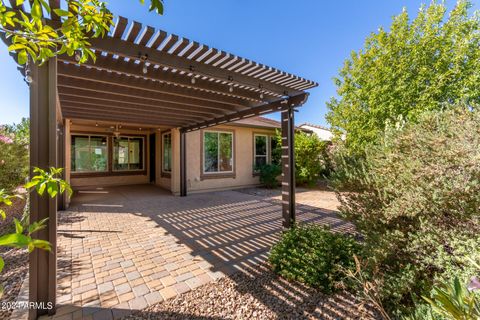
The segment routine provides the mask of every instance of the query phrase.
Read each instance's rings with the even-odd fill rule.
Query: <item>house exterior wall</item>
[[[221,177],[214,175],[203,174],[202,170],[203,164],[203,130],[186,133],[187,167],[187,193],[204,192],[208,191],[232,189],[259,185],[259,177],[253,173],[254,153],[254,134],[275,135],[275,129],[270,129],[241,126],[227,126],[223,125],[205,129],[209,131],[224,131],[233,132],[233,141],[234,172],[226,177]],[[146,149],[145,158],[146,173],[134,174],[111,173],[107,175],[87,175],[71,173],[71,135],[78,134],[98,134],[103,135],[108,134],[104,129],[100,129],[93,126],[83,126],[72,124],[67,119],[65,131],[67,135],[65,150],[66,150],[66,178],[74,188],[138,184],[145,184],[150,182],[150,166],[155,165],[155,184],[170,191],[176,195],[180,195],[180,130],[171,128],[172,140],[172,171],[169,177],[162,173],[162,133],[167,131],[154,131],[156,136],[155,163],[150,165],[148,153],[150,149],[148,136],[149,132],[144,132]],[[139,134],[138,131],[122,130],[122,135]]]
[[[326,129],[324,129],[314,126],[312,126],[304,124],[305,125],[301,125],[300,128],[306,129],[311,131],[315,133],[321,141],[328,141],[332,140],[333,135],[331,131]]]
[[[138,173],[130,173],[114,172],[107,174],[93,174],[73,173],[71,170],[71,136],[77,134],[90,134],[107,135],[111,136],[111,133],[106,132],[105,129],[100,129],[93,126],[89,126],[70,124],[72,125],[68,125],[68,133],[66,141],[66,151],[67,177],[69,177],[70,185],[75,188],[98,186],[98,187],[119,185],[142,184],[149,183],[149,173],[150,167],[148,161],[149,141],[148,136],[149,132],[142,133],[134,130],[122,130],[122,135],[139,135],[144,137],[145,145],[145,151],[144,165],[146,170]]]
[[[226,174],[226,177],[214,174],[210,177],[202,172],[203,149],[202,144],[204,130],[193,131],[186,134],[187,165],[187,194],[190,193],[232,189],[253,186],[259,184],[259,180],[258,175],[254,175],[253,168],[253,150],[254,146],[253,138],[255,133],[271,135],[275,135],[275,129],[266,129],[236,126],[216,126],[205,130],[212,131],[220,131],[233,132],[233,144],[234,170],[233,174]],[[174,170],[172,192],[177,196],[180,192],[180,175],[179,170]],[[179,145],[180,141],[178,132],[174,141],[174,157],[173,161],[174,167],[179,167]]]

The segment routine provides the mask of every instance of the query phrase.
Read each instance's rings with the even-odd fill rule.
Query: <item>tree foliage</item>
[[[367,38],[363,49],[352,53],[350,58],[345,61],[344,65],[335,81],[339,98],[332,98],[328,105],[330,110],[327,116],[337,138],[346,133],[346,144],[350,151],[362,151],[366,145],[377,140],[388,122],[407,121],[415,121],[421,113],[427,110],[439,110],[460,102],[470,104],[480,102],[480,24],[479,13],[470,13],[471,3],[461,0],[449,14],[445,4],[434,1],[430,6],[421,6],[416,18],[411,20],[406,10],[394,18],[389,30],[381,29]]]
[[[106,2],[98,0],[67,0],[68,7],[64,9],[51,9],[48,2],[44,0],[31,0],[30,5],[30,13],[25,10],[14,10],[4,5],[3,0],[0,4],[0,33],[11,40],[9,50],[17,53],[19,64],[26,64],[29,56],[35,63],[42,63],[52,57],[62,54],[66,54],[70,56],[77,55],[79,64],[90,59],[95,59],[95,53],[89,48],[90,44],[89,39],[103,37],[113,24],[113,16],[107,7]],[[163,0],[150,0],[149,10],[163,15]],[[22,5],[25,0],[17,0],[16,5]],[[144,0],[139,1],[143,4]]]
[[[0,189],[11,190],[24,183],[28,175],[29,165],[29,123],[28,119],[22,119],[22,123],[0,127]]]
[[[463,279],[476,275],[476,269],[469,261],[480,261],[480,255],[480,165],[480,114],[479,110],[470,111],[464,106],[444,111],[431,111],[419,117],[417,123],[408,123],[399,128],[389,127],[382,142],[367,149],[365,158],[358,163],[344,162],[340,165],[344,171],[337,183],[340,188],[345,184],[356,191],[339,194],[342,203],[340,210],[344,217],[353,223],[364,238],[366,258],[373,278],[379,281],[379,293],[386,307],[390,311],[404,307],[413,307],[412,296],[428,295],[435,283],[451,280],[456,276]]]

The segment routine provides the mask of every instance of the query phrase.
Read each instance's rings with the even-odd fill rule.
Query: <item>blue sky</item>
[[[299,0],[295,1],[277,0],[165,0],[165,15],[159,16],[148,12],[146,7],[142,7],[137,0],[112,0],[109,7],[114,14],[121,15],[208,45],[319,82],[319,87],[313,89],[309,100],[296,116],[297,123],[309,122],[326,125],[324,117],[327,111],[326,102],[336,93],[332,80],[352,50],[357,50],[361,48],[366,37],[381,26],[389,27],[392,16],[400,13],[404,6],[413,16],[424,1],[414,0],[368,0],[364,1],[352,0],[335,1],[323,0]],[[5,46],[0,43],[0,123],[18,122],[23,117],[28,116],[28,89],[7,51]],[[479,8],[480,0],[474,0],[474,9]],[[455,1],[447,0],[447,5],[452,6]]]

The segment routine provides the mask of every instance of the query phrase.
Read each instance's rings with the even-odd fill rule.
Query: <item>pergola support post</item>
[[[50,167],[57,167],[58,162],[57,135],[57,110],[56,106],[57,96],[57,63],[56,58],[52,58],[41,66],[30,63],[30,69],[33,81],[30,85],[30,155],[31,177],[33,173],[33,167],[38,167],[46,170]],[[56,235],[57,231],[57,199],[53,199],[46,195],[40,196],[34,191],[30,196],[30,223],[48,218],[47,227],[34,234],[34,238],[50,241],[52,248],[52,252],[36,249],[30,254],[29,273],[29,301],[39,303],[37,309],[33,308],[29,309],[29,319],[36,319],[43,314],[55,314],[56,293],[57,251]]]
[[[58,131],[58,160],[57,164],[59,168],[64,168],[64,171],[62,173],[62,179],[66,180],[66,174],[65,170],[66,166],[66,162],[65,143],[66,145],[65,127],[63,123],[59,126]],[[66,192],[63,194],[58,196],[58,200],[57,207],[58,210],[65,210],[66,208],[66,200],[68,196]]]
[[[292,227],[295,223],[295,169],[294,146],[294,108],[291,106],[281,111],[282,146],[281,144],[282,152],[282,207],[283,225],[286,229]]]
[[[186,134],[185,130],[180,130],[180,196],[184,198],[187,194],[187,188],[186,167]]]

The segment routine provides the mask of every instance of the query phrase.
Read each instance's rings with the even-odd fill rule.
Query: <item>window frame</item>
[[[162,133],[161,134],[161,171],[162,175],[166,177],[170,177],[172,172],[173,166],[173,149],[172,132],[170,131],[166,131]],[[170,135],[170,145],[171,151],[170,155],[171,159],[170,160],[170,164],[171,166],[170,171],[165,171],[164,164],[165,164],[164,160],[165,154],[164,150],[165,150],[164,136],[167,136],[165,135]]]
[[[236,178],[236,163],[235,159],[236,155],[236,145],[235,140],[236,138],[234,130],[224,129],[216,129],[214,130],[201,130],[200,134],[200,138],[201,164],[200,162],[201,170],[201,179],[220,178]],[[231,136],[232,157],[232,171],[227,171],[205,172],[205,133],[218,133],[217,144],[221,133],[228,134]],[[217,156],[217,160],[219,160],[220,148],[218,148]]]
[[[98,134],[92,133],[94,134],[84,133],[70,133],[70,170],[71,174],[75,175],[90,174],[104,174],[110,172],[110,141],[109,136],[105,134]],[[106,138],[106,169],[102,171],[79,171],[73,170],[72,161],[73,163],[74,158],[72,155],[72,151],[74,151],[74,145],[72,141],[74,137],[80,137],[78,136],[88,137],[89,145],[89,152],[91,151],[91,147],[90,143],[91,137],[99,137]]]
[[[133,135],[121,135],[117,137],[113,136],[112,139],[112,157],[111,172],[117,173],[132,172],[145,172],[146,170],[146,163],[145,161],[146,151],[145,136]],[[142,141],[142,168],[138,169],[130,169],[130,156],[129,154],[128,165],[128,169],[126,170],[121,170],[115,169],[115,139],[119,139],[120,138],[128,138],[129,146],[130,149],[130,139],[139,139],[139,137]]]
[[[263,132],[259,131],[261,132],[253,132],[252,143],[252,150],[253,148],[252,155],[253,155],[252,160],[252,170],[253,176],[258,176],[260,172],[257,170],[255,170],[256,148],[256,136],[266,136],[267,138],[267,156],[266,163],[271,165],[272,161],[272,139],[276,138],[276,133],[267,132]]]
[[[270,140],[272,136],[266,133],[254,133],[253,136],[253,169],[254,173],[259,173],[259,171],[255,170],[256,164],[256,160],[257,156],[260,157],[265,157],[265,163],[270,165],[271,161],[271,152],[270,148],[271,144]],[[265,137],[266,141],[266,154],[264,155],[257,155],[256,142],[256,138],[258,137]]]

